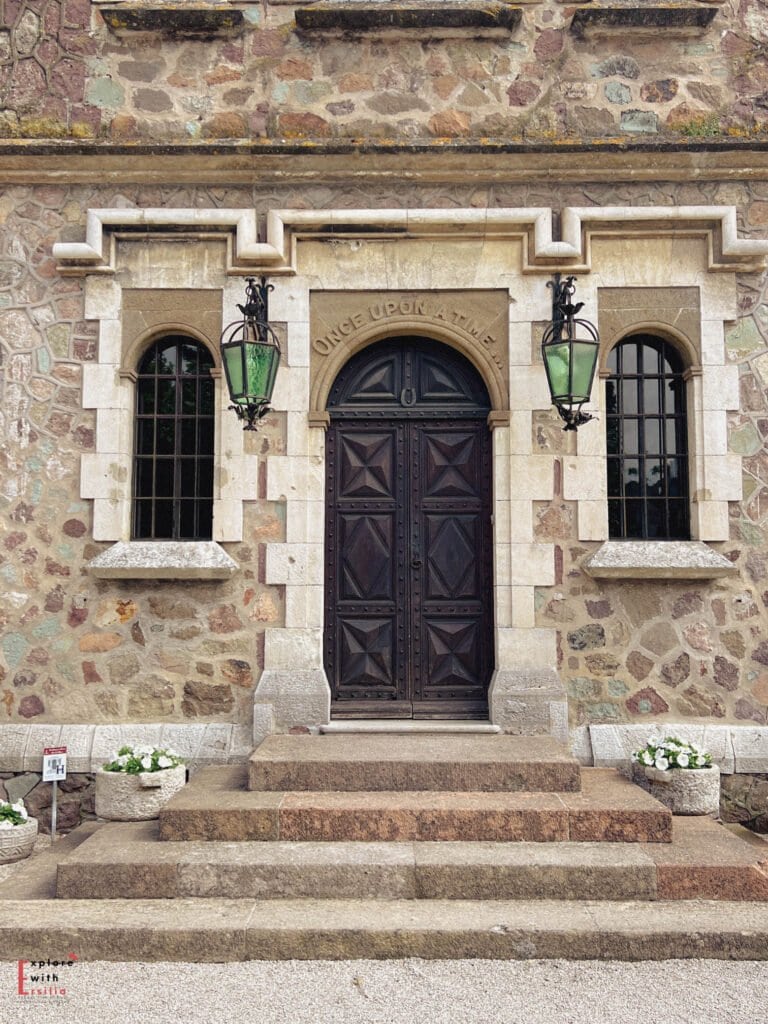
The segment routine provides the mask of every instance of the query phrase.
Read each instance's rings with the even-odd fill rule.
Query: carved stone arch
[[[209,352],[214,363],[216,375],[220,372],[221,365],[219,348],[212,344],[208,337],[197,328],[186,323],[176,322],[170,322],[154,325],[132,338],[124,338],[121,354],[121,361],[120,370],[122,374],[133,374],[144,354],[152,344],[164,337],[172,335],[185,335],[198,342]]]
[[[685,366],[686,372],[700,372],[701,366],[700,353],[696,344],[685,334],[670,324],[660,323],[657,319],[637,322],[625,327],[606,343],[606,338],[602,339],[600,362],[600,370],[603,374],[607,372],[607,361],[611,352],[619,343],[628,339],[634,335],[642,334],[655,336],[672,345],[679,353]]]
[[[343,367],[353,355],[372,344],[391,338],[403,336],[419,336],[443,343],[461,353],[477,370],[487,388],[494,422],[503,422],[509,415],[508,348],[508,295],[505,291],[472,294],[473,305],[487,303],[491,311],[487,319],[493,327],[493,333],[488,332],[481,338],[457,325],[443,320],[433,312],[441,310],[441,293],[429,293],[429,303],[421,308],[433,311],[420,315],[409,315],[397,311],[376,321],[355,323],[353,316],[340,322],[346,328],[339,342],[324,345],[322,325],[327,325],[330,319],[325,309],[320,316],[311,306],[310,391],[309,414],[315,422],[324,422],[329,393],[334,381]],[[395,295],[387,301],[391,306],[413,301],[401,298],[404,293],[371,293],[361,298],[361,293],[357,293],[357,302],[362,306],[383,296]],[[316,293],[313,297],[315,304],[322,300],[324,293]],[[458,299],[452,295],[453,302],[465,301],[465,292]]]

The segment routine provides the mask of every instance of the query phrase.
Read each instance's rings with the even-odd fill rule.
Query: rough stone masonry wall
[[[595,139],[656,140],[741,139],[764,135],[768,116],[768,74],[765,57],[768,12],[762,0],[725,0],[710,27],[690,34],[662,27],[649,32],[624,30],[578,38],[569,28],[575,7],[551,0],[523,5],[521,25],[505,39],[443,38],[410,32],[389,39],[373,34],[333,38],[295,31],[294,6],[284,3],[243,3],[245,30],[231,37],[192,39],[152,33],[112,34],[90,0],[0,0],[0,138],[101,139],[120,142],[327,139],[445,140],[467,138],[531,142]]]
[[[0,582],[0,720],[8,723],[156,721],[250,723],[254,683],[260,673],[262,629],[283,623],[283,590],[263,583],[263,544],[285,537],[280,503],[246,502],[244,543],[227,547],[243,571],[224,583],[97,581],[85,574],[84,564],[105,546],[91,542],[91,503],[79,500],[79,456],[94,446],[94,413],[81,409],[81,365],[96,358],[93,324],[84,320],[82,280],[57,275],[50,246],[62,238],[82,237],[86,208],[139,205],[255,207],[262,215],[269,206],[392,206],[395,196],[388,190],[325,187],[269,190],[180,188],[14,187],[0,197]],[[559,631],[560,669],[569,691],[573,724],[654,719],[767,722],[768,702],[768,303],[765,278],[755,275],[740,281],[741,319],[727,331],[728,358],[742,371],[742,411],[731,418],[730,448],[743,456],[745,501],[732,504],[731,542],[717,546],[740,568],[738,579],[709,583],[597,582],[582,574],[580,563],[594,547],[576,542],[573,507],[559,498],[536,509],[536,536],[557,546],[557,584],[538,591],[538,621]],[[744,212],[744,233],[761,234],[768,214],[768,185],[700,184],[595,185],[548,191],[536,186],[397,187],[397,203],[408,206],[470,206],[480,198],[489,206],[734,203]],[[259,455],[280,453],[285,445],[283,416],[275,415],[248,442]],[[545,413],[534,422],[534,441],[540,451],[562,452],[569,439],[552,417]]]

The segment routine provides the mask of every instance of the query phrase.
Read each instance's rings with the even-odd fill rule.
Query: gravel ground
[[[554,961],[495,962],[402,960],[383,962],[365,961],[208,964],[78,963],[66,970],[67,996],[17,996],[17,964],[0,963],[0,1024],[207,1024],[398,1024],[766,1024],[768,1020],[768,965],[754,962],[678,961],[633,964]]]

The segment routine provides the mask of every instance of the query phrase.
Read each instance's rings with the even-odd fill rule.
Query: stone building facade
[[[329,604],[335,577],[329,519],[333,387],[351,361],[404,338],[406,361],[426,343],[462,357],[485,389],[489,563],[480,575],[488,634],[481,634],[489,720],[508,732],[557,734],[588,763],[618,763],[653,723],[703,738],[730,773],[768,771],[768,357],[765,7],[756,0],[662,4],[524,2],[520,4],[296,2],[143,4],[137,0],[2,0],[0,30],[0,568],[4,594],[0,611],[1,771],[34,773],[45,740],[69,743],[75,770],[87,772],[126,735],[169,741],[200,763],[239,758],[270,731],[319,727],[345,712],[330,674],[344,657],[371,683],[429,661],[396,615],[388,621],[376,593],[358,616],[355,644]],[[137,396],[142,361],[152,344],[182,336],[210,355],[214,385],[210,536],[159,544],[136,532]],[[683,382],[687,497],[681,537],[616,536],[609,518],[610,390],[613,347],[636,337],[655,338],[678,354]],[[578,298],[601,333],[600,370],[590,405],[597,418],[575,433],[563,432],[548,395],[540,352],[553,272],[576,275]],[[270,316],[284,349],[271,411],[255,433],[244,432],[228,405],[217,339],[237,317],[246,277],[263,275],[271,282]],[[397,691],[400,715],[451,717],[451,697],[461,690],[467,608],[457,599],[438,625],[421,618],[425,645],[440,646],[445,685]],[[403,418],[374,404],[367,430],[386,431]],[[371,568],[377,543],[369,535],[360,554],[349,537],[349,558]],[[445,547],[455,554],[467,542],[455,510]],[[417,586],[410,575],[403,588],[410,616]],[[386,716],[387,699],[376,699],[367,718]]]

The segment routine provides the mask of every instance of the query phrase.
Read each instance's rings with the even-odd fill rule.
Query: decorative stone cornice
[[[704,236],[708,242],[708,270],[751,271],[762,268],[768,255],[768,240],[739,238],[735,206],[688,206],[666,207],[611,206],[607,207],[566,207],[561,214],[561,240],[554,237],[552,209],[546,208],[478,209],[414,209],[270,210],[266,220],[266,242],[258,241],[257,218],[253,209],[112,208],[88,210],[85,243],[56,243],[52,249],[62,274],[114,273],[114,249],[109,242],[116,231],[185,231],[191,235],[222,231],[233,235],[232,273],[296,273],[296,240],[300,237],[333,238],[341,234],[346,238],[391,235],[401,237],[438,238],[447,232],[460,229],[464,237],[522,238],[525,244],[524,272],[548,272],[560,268],[570,273],[591,271],[591,237],[606,234],[626,236],[687,232]]]

